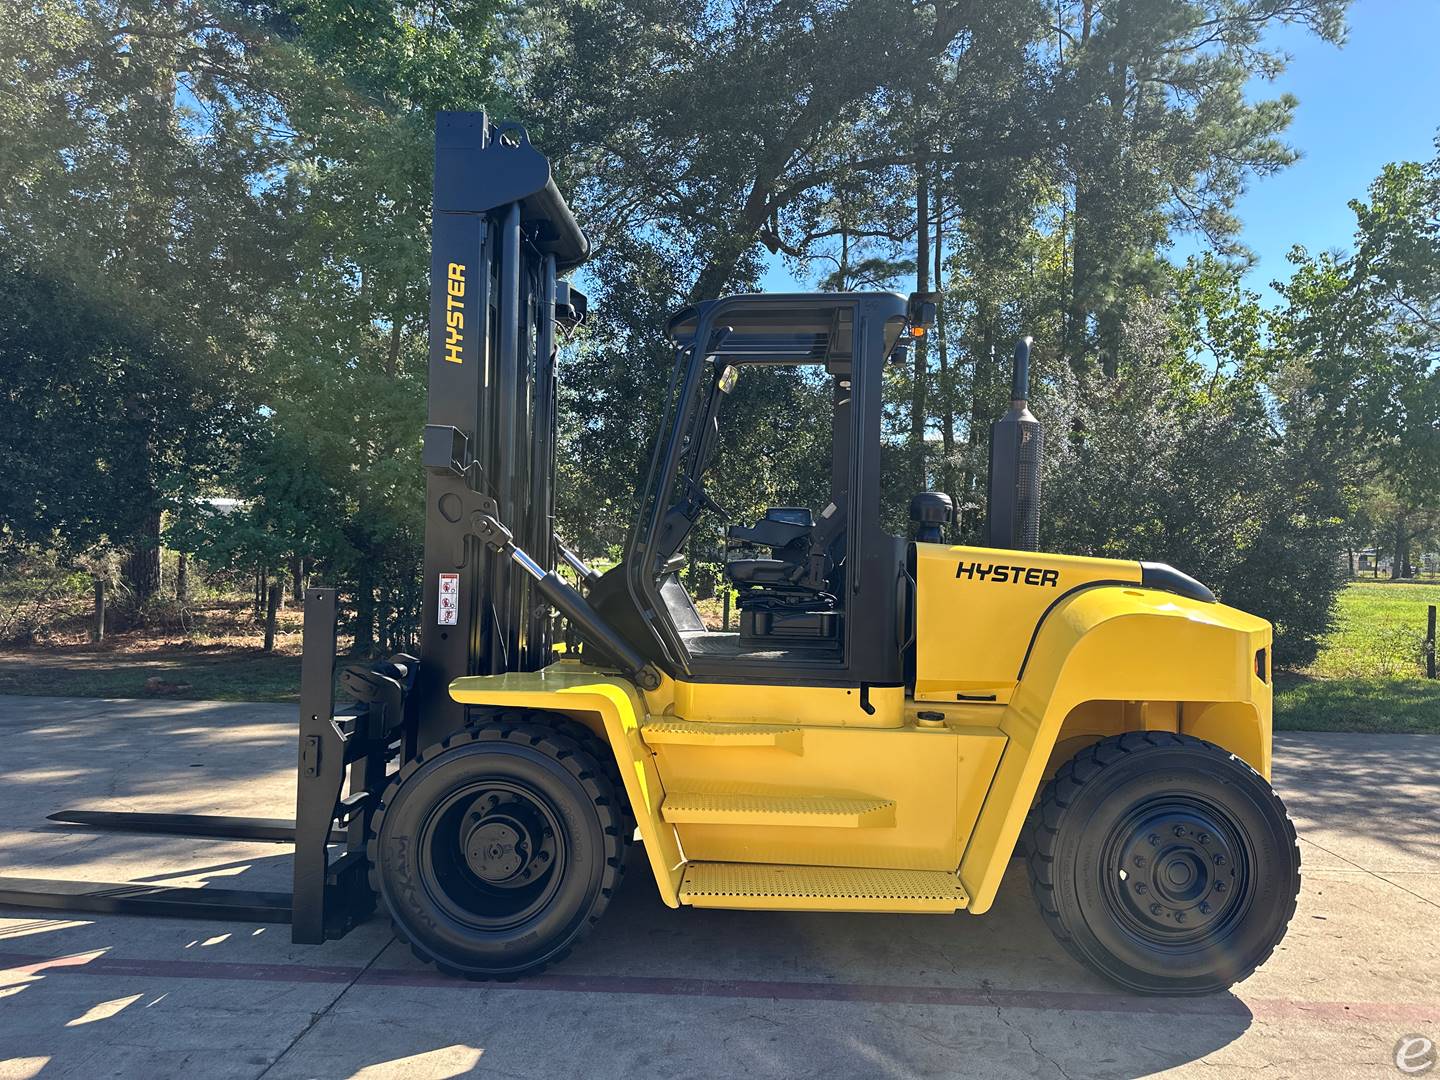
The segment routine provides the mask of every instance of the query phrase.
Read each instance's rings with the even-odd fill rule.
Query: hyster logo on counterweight
[[[1041,586],[1058,587],[1058,570],[995,564],[966,563],[962,561],[958,564],[956,578],[964,577],[997,583],[1023,584],[1029,586]]]
[[[445,359],[450,362],[458,364],[463,363],[462,356],[464,321],[463,305],[465,293],[465,265],[451,262],[448,266],[448,274],[446,304],[446,340],[444,345]]]

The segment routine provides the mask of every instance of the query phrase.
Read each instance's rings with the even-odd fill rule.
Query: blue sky
[[[1313,251],[1350,247],[1355,219],[1346,202],[1361,196],[1387,161],[1430,159],[1440,115],[1440,0],[1356,0],[1349,15],[1350,32],[1344,47],[1337,48],[1298,28],[1282,28],[1271,36],[1269,43],[1292,56],[1287,71],[1272,83],[1257,82],[1251,91],[1256,98],[1290,92],[1300,101],[1286,140],[1303,155],[1299,163],[1271,177],[1252,180],[1236,211],[1244,224],[1242,239],[1258,258],[1248,278],[1249,285],[1273,301],[1269,282],[1289,275],[1286,253],[1297,242]],[[766,291],[801,288],[777,259],[763,280]],[[1180,256],[1198,248],[1193,241],[1180,240],[1175,251]]]

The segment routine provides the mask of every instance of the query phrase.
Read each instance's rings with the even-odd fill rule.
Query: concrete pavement
[[[666,910],[638,861],[593,938],[551,973],[510,985],[450,981],[413,960],[380,919],[325,947],[291,946],[287,927],[97,916],[66,919],[18,909],[0,910],[0,1077],[456,1077],[903,1077],[1358,1076],[1395,1077],[1394,1044],[1407,1033],[1440,1040],[1440,741],[1431,736],[1280,735],[1275,778],[1300,831],[1305,880],[1292,930],[1269,963],[1232,993],[1193,1001],[1127,997],[1076,966],[1053,941],[1035,912],[1020,863],[1015,863],[992,912],[980,918],[822,915]],[[0,872],[14,875],[288,889],[288,849],[282,845],[82,833],[46,825],[44,815],[68,806],[287,816],[293,812],[294,708],[289,706],[0,697]]]

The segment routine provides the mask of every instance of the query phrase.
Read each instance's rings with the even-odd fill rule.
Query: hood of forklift
[[[1237,615],[1248,628],[1269,628],[1262,620],[1216,603],[1212,592],[1193,578],[1163,564],[1024,551],[914,543],[915,611],[915,697],[923,701],[967,701],[1002,704],[1008,701],[1023,676],[1036,641],[1048,619],[1063,616],[1064,602],[1087,590],[1113,586],[1126,605],[1141,609],[1186,607],[1186,618],[1223,620],[1229,626]]]

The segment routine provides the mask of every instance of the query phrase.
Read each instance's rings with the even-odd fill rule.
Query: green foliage
[[[1440,734],[1440,681],[1414,678],[1402,680],[1370,677],[1354,677],[1332,681],[1286,676],[1277,679],[1274,703],[1274,726],[1276,731],[1336,731],[1399,734]]]
[[[562,354],[559,531],[588,556],[608,556],[623,540],[659,420],[672,360],[659,329],[684,302],[757,285],[767,251],[826,288],[928,288],[938,295],[940,323],[909,366],[886,374],[884,516],[898,532],[916,485],[943,488],[957,500],[960,538],[980,538],[989,420],[1004,407],[1010,343],[1022,332],[1035,336],[1035,407],[1050,424],[1043,535],[1049,548],[1171,561],[1276,622],[1280,662],[1307,663],[1328,626],[1342,544],[1381,533],[1400,555],[1435,533],[1440,465],[1440,165],[1392,165],[1360,204],[1354,255],[1297,256],[1280,312],[1264,312],[1225,257],[1242,255],[1233,205],[1247,183],[1294,159],[1282,137],[1296,102],[1246,92],[1283,66],[1264,35],[1289,22],[1338,42],[1347,0],[1077,0],[917,6],[892,0],[753,6],[625,0],[269,3],[36,0],[0,26],[0,377],[0,448],[19,465],[0,477],[0,526],[11,540],[65,545],[68,558],[111,545],[143,552],[165,507],[168,544],[235,571],[277,573],[298,559],[346,592],[359,650],[410,645],[418,612],[432,111],[486,106],[529,123],[596,246],[580,278],[595,315]],[[711,487],[738,519],[776,503],[822,504],[828,471],[827,388],[798,371],[752,370],[725,404]],[[1163,251],[1180,232],[1201,233],[1216,254],[1172,268]],[[697,535],[697,564],[720,538]]]
[[[1369,202],[1351,202],[1357,217],[1355,249],[1351,255],[1328,253],[1313,257],[1298,248],[1291,254],[1296,271],[1280,289],[1287,305],[1276,321],[1278,351],[1285,357],[1287,388],[1310,403],[1317,421],[1311,425],[1313,451],[1354,474],[1366,491],[1362,508],[1365,530],[1383,535],[1392,552],[1397,577],[1408,561],[1413,540],[1433,538],[1440,523],[1440,268],[1440,158],[1426,164],[1400,163],[1387,166],[1371,187]]]
[[[1336,557],[1345,510],[1342,487],[1309,454],[1294,425],[1282,430],[1275,414],[1282,406],[1263,382],[1273,360],[1261,346],[1262,313],[1254,295],[1238,286],[1238,272],[1206,258],[1175,273],[1167,295],[1134,306],[1122,334],[1115,378],[1093,370],[1074,376],[1054,375],[1037,405],[1052,437],[1047,447],[1042,542],[1049,549],[1168,562],[1206,581],[1228,603],[1259,613],[1276,624],[1276,660],[1283,665],[1309,661],[1328,627],[1340,570]]]
[[[212,390],[187,359],[165,341],[162,330],[46,271],[35,271],[0,253],[0,434],[0,533],[14,541],[47,543],[74,557],[108,541],[122,543],[138,533],[154,505],[135,495],[154,491],[208,458],[222,439]]]
[[[11,433],[38,463],[33,475],[52,494],[29,525],[56,528],[64,542],[81,547],[104,539],[131,552],[125,567],[136,601],[143,604],[160,582],[157,537],[165,489],[195,482],[224,450],[227,416],[244,397],[245,376],[254,372],[259,324],[273,286],[284,274],[287,198],[273,171],[283,163],[283,140],[274,131],[278,105],[264,61],[271,58],[263,32],[203,3],[85,1],[72,4],[40,3],[16,7],[0,25],[0,230],[8,289],[19,295],[22,343],[8,349],[14,407],[28,394]],[[54,452],[48,469],[38,459]]]

